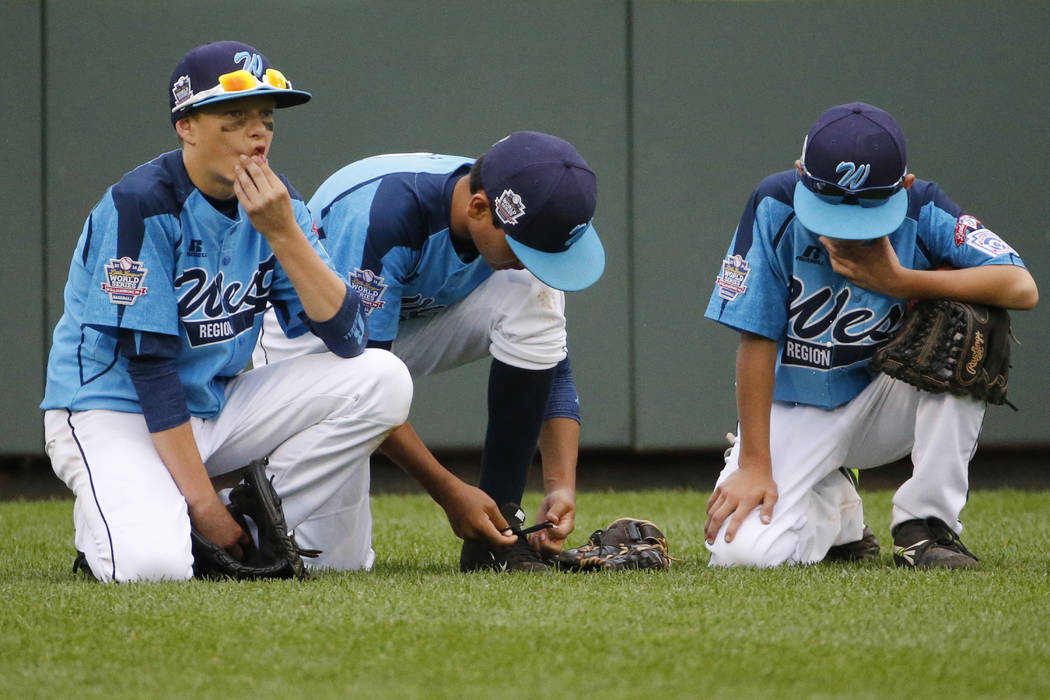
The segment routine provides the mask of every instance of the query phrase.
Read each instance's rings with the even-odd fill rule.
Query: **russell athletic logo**
[[[796,261],[819,265],[823,265],[822,254],[822,247],[815,245],[811,245],[806,247],[801,255],[796,256]]]
[[[187,255],[191,257],[201,257],[199,258],[207,257],[207,253],[203,250],[203,241],[200,239],[192,239],[191,238]]]

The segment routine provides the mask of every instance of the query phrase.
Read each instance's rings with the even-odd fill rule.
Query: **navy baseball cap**
[[[311,98],[311,93],[293,89],[290,81],[279,71],[273,68],[265,57],[251,45],[233,41],[221,41],[198,46],[187,53],[174,68],[169,84],[169,102],[173,124],[194,108],[217,102],[262,94],[274,96],[278,108],[303,104]]]
[[[907,213],[908,196],[903,184],[907,169],[906,149],[903,131],[895,119],[882,109],[860,102],[835,106],[821,114],[806,135],[801,158],[802,176],[795,188],[793,200],[795,212],[802,225],[817,234],[840,239],[866,240],[886,236],[900,227]]]
[[[492,205],[498,224],[506,234],[508,244],[523,265],[538,278],[551,287],[565,291],[576,291],[588,287],[601,277],[605,264],[605,252],[592,222],[597,202],[596,176],[574,147],[566,141],[544,133],[524,131],[513,133],[493,145],[483,157],[481,169],[482,186]]]

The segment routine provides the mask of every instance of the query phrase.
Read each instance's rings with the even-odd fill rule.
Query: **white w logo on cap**
[[[244,69],[258,77],[263,76],[263,61],[261,56],[256,53],[251,53],[244,51],[240,51],[235,54],[234,59],[235,62],[243,62]]]
[[[840,162],[836,169],[836,173],[845,172],[838,182],[841,187],[852,190],[859,189],[867,179],[870,173],[871,164],[863,164],[858,166],[851,162]]]

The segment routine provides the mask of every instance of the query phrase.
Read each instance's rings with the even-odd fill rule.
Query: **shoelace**
[[[544,562],[542,555],[530,546],[526,539],[519,537],[518,541],[508,547],[507,556],[504,558],[508,560],[513,559],[519,561],[525,561]]]
[[[926,525],[934,541],[938,544],[965,554],[975,559],[978,559],[964,545],[958,535],[950,528],[946,524],[935,518],[927,518]]]

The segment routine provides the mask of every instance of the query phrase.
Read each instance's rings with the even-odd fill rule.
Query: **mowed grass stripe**
[[[573,696],[587,698],[763,697],[768,698],[1050,697],[1050,596],[1050,492],[975,491],[966,510],[963,540],[982,560],[977,572],[906,571],[893,568],[888,533],[891,492],[863,492],[869,521],[884,547],[880,561],[756,570],[707,568],[701,530],[706,492],[663,490],[584,493],[579,496],[579,519],[571,546],[620,515],[649,518],[666,530],[676,562],[670,572],[526,575],[458,574],[459,547],[440,509],[424,495],[378,495],[374,500],[377,563],[374,572],[327,574],[306,582],[199,582],[102,586],[72,576],[71,500],[0,503],[0,697],[417,697],[424,698]],[[540,497],[532,492],[524,504],[531,517]]]

